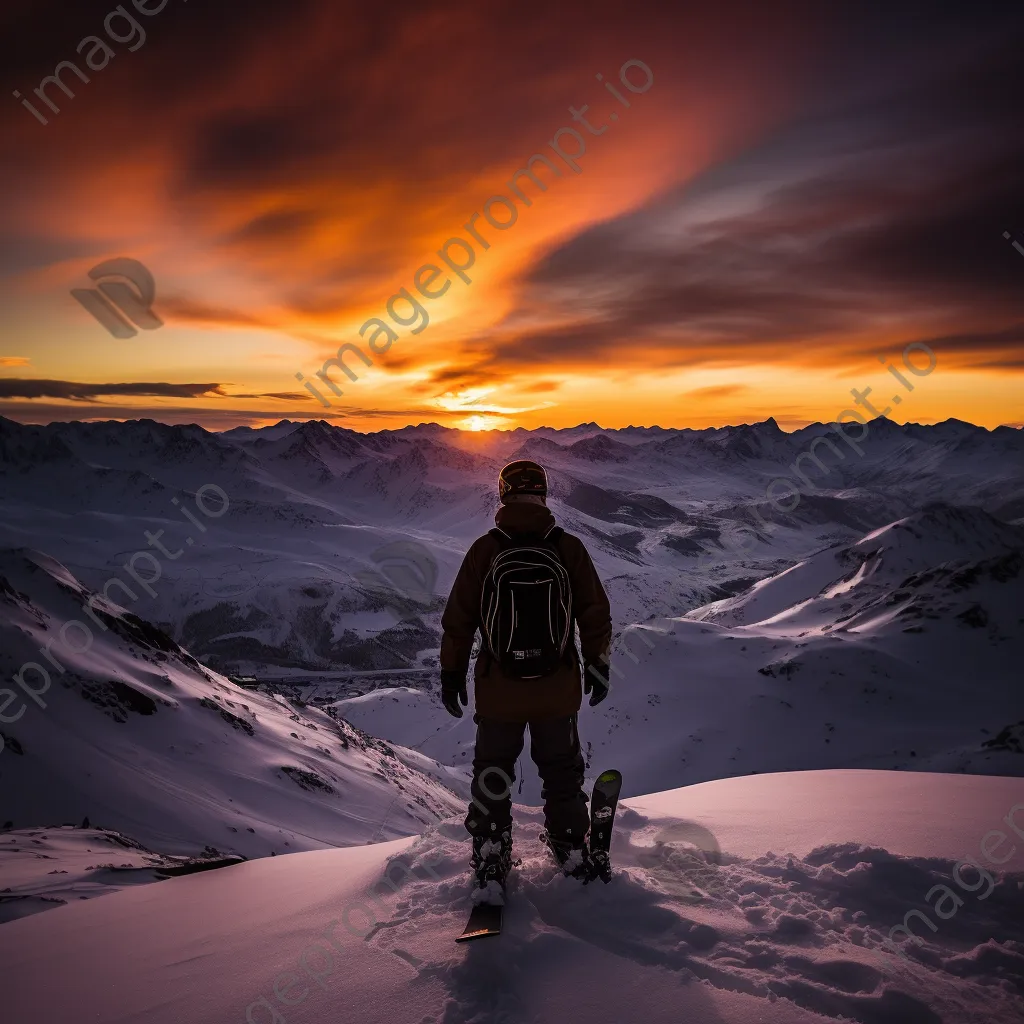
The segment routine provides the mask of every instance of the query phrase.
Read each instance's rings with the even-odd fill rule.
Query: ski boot
[[[590,851],[588,869],[588,873],[585,881],[593,881],[599,878],[606,883],[610,882],[612,877],[609,853],[606,851]]]
[[[541,841],[548,847],[562,871],[567,876],[576,878],[586,883],[592,875],[591,857],[585,840],[574,841],[570,839],[557,839],[547,832],[542,832],[540,836]]]
[[[508,874],[513,865],[511,857],[512,842],[511,825],[503,831],[492,836],[474,836],[472,841],[473,847],[470,863],[475,875],[477,890],[474,894],[473,903],[491,902],[501,905],[504,901],[504,891]]]

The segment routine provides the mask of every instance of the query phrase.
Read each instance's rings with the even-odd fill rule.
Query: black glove
[[[589,702],[590,706],[595,706],[606,698],[610,690],[608,665],[602,663],[584,662],[583,687],[585,693],[593,693]]]
[[[463,707],[468,704],[468,698],[466,684],[466,673],[453,670],[441,670],[441,684],[442,702],[446,710],[453,716],[459,718],[463,717],[463,712],[459,704],[460,700]]]

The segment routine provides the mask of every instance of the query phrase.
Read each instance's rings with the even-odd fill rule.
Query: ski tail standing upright
[[[494,518],[497,527],[471,544],[454,583],[442,619],[443,634],[440,655],[442,698],[447,711],[460,718],[467,703],[466,680],[476,630],[483,637],[474,669],[477,726],[471,802],[464,824],[474,840],[471,864],[479,881],[475,901],[499,903],[512,858],[511,786],[528,724],[533,758],[542,781],[547,844],[564,871],[586,879],[589,868],[586,840],[590,822],[584,785],[585,766],[576,725],[584,691],[591,694],[590,705],[597,705],[608,693],[608,665],[612,628],[608,598],[584,543],[558,526],[546,505],[547,481],[543,468],[534,462],[522,460],[508,464],[499,475],[498,488],[501,505]],[[583,663],[583,683],[574,634],[578,625]]]

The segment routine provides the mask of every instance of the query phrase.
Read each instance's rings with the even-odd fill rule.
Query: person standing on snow
[[[440,658],[442,702],[451,715],[461,718],[467,701],[467,675],[476,630],[483,638],[474,669],[477,729],[470,804],[464,825],[473,838],[472,866],[482,887],[492,878],[503,885],[511,863],[511,784],[515,777],[515,763],[524,746],[524,729],[529,725],[532,755],[542,781],[546,832],[542,837],[565,872],[586,877],[589,813],[583,788],[585,767],[576,725],[583,692],[591,693],[590,706],[600,703],[609,693],[608,664],[612,630],[609,601],[583,541],[559,528],[546,505],[547,481],[543,468],[533,461],[521,460],[507,464],[498,477],[501,505],[495,516],[496,528],[474,542],[464,558],[443,613]],[[583,665],[583,684],[574,633],[578,624]]]

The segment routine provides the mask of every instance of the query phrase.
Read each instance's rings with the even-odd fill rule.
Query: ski
[[[463,933],[455,938],[459,942],[501,934],[506,891],[505,881],[511,868],[521,862],[511,860],[511,827],[495,839],[485,840],[480,838],[474,839],[474,851],[471,861],[477,883],[472,895],[473,908]]]
[[[464,931],[456,939],[457,943],[489,936],[496,936],[501,934],[504,905],[488,904],[474,905]]]
[[[613,824],[622,780],[621,773],[616,770],[603,771],[595,782],[591,800],[591,824],[589,840],[589,850],[591,866],[590,881],[599,877],[606,883],[611,880],[611,869],[609,855]]]

